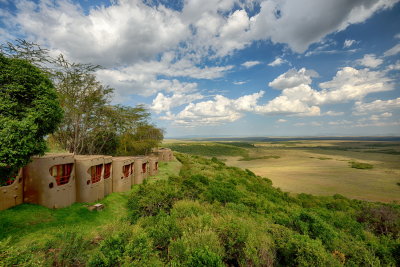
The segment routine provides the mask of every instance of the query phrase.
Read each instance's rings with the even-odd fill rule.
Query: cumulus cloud
[[[367,114],[373,112],[378,112],[391,111],[396,109],[400,109],[400,96],[399,98],[386,100],[377,100],[367,103],[366,103],[359,101],[356,102],[354,108],[354,114],[357,115],[362,115]]]
[[[393,84],[391,79],[385,76],[387,74],[383,71],[372,71],[368,69],[360,69],[360,70],[350,67],[345,67],[338,71],[335,77],[330,81],[318,84],[324,90],[319,93],[319,99],[317,98],[319,103],[336,103],[361,99],[367,95],[373,93],[393,90]]]
[[[32,1],[22,0],[16,2],[17,11],[14,20],[21,30],[39,42],[46,44],[53,48],[59,49],[69,57],[75,60],[100,64],[107,67],[113,64],[124,64],[152,58],[159,53],[175,48],[181,40],[185,39],[190,33],[188,26],[182,22],[177,11],[165,8],[161,5],[156,8],[150,7],[137,0],[129,1],[119,1],[112,5],[93,8],[86,15],[80,6],[70,1],[47,1],[43,0],[36,3]]]
[[[241,65],[247,68],[248,68],[261,64],[261,62],[259,61],[247,61],[241,64]]]
[[[302,84],[310,84],[312,81],[311,77],[317,77],[318,75],[315,71],[311,70],[308,70],[304,68],[299,69],[301,70],[292,69],[274,79],[273,81],[268,84],[271,87],[282,90],[283,89],[288,88],[295,87]]]
[[[383,60],[379,58],[378,58],[373,54],[365,54],[363,58],[356,61],[357,64],[363,66],[373,68],[375,68],[379,66],[383,63]]]
[[[190,103],[196,100],[202,99],[203,97],[202,95],[198,93],[188,94],[180,93],[176,93],[171,96],[166,96],[162,93],[158,93],[156,97],[153,101],[151,107],[151,109],[155,111],[158,114],[162,112],[166,112],[171,110],[172,108],[177,107],[178,107],[185,104]]]
[[[304,68],[297,71],[293,69],[279,76],[272,82],[268,85],[282,90],[281,95],[264,104],[256,107],[256,112],[263,114],[283,114],[301,116],[321,116],[320,105],[341,103],[351,101],[363,99],[366,95],[376,92],[388,91],[394,89],[390,79],[385,76],[385,72],[375,71],[364,69],[359,70],[349,67],[345,67],[337,72],[334,78],[330,81],[320,83],[319,86],[323,90],[315,90],[310,85],[312,81],[309,71]],[[330,115],[334,115],[331,111]]]
[[[188,126],[213,125],[228,122],[232,122],[238,120],[244,115],[243,112],[253,111],[257,104],[258,99],[263,96],[264,92],[260,91],[260,92],[240,97],[236,99],[230,99],[218,94],[211,100],[195,103],[191,103],[185,107],[182,111],[175,115],[170,113],[165,116],[161,117],[161,119],[168,120],[172,120],[176,125]]]
[[[279,57],[276,57],[274,61],[271,62],[267,65],[273,67],[281,65],[287,62],[287,61]]]

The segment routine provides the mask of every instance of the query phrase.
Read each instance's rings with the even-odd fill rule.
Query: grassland
[[[295,141],[258,142],[214,142],[201,141],[197,142],[190,141],[185,143],[181,140],[175,140],[165,144],[177,151],[210,157],[214,156],[225,161],[229,165],[251,170],[256,174],[271,179],[275,186],[292,193],[306,193],[318,195],[332,195],[337,193],[352,198],[371,201],[380,201],[385,202],[400,201],[400,188],[398,184],[400,180],[400,142],[378,141],[309,140]]]

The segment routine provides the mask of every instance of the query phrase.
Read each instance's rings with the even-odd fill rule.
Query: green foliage
[[[62,117],[62,113],[53,84],[41,70],[24,60],[7,58],[0,54],[0,159],[0,186],[20,168],[28,163],[31,156],[44,154],[46,147],[46,143],[43,138],[56,129]]]
[[[130,129],[126,129],[118,138],[118,144],[116,154],[119,155],[142,155],[150,153],[152,148],[159,146],[163,138],[164,133],[162,129],[157,128],[153,125],[151,125],[146,122],[138,123],[138,126]],[[141,117],[142,120],[147,119],[149,115],[148,113],[143,113],[143,117]],[[133,122],[134,118],[124,121],[127,122]],[[140,106],[135,108],[137,109],[141,107]],[[122,114],[119,111],[118,114]]]
[[[143,216],[153,216],[158,214],[162,211],[167,212],[172,208],[173,203],[179,199],[181,195],[177,186],[172,184],[165,181],[160,181],[156,183],[150,183],[142,185],[138,191],[129,199],[128,206],[131,211],[131,220],[133,223],[138,219]]]
[[[84,237],[76,232],[71,231],[64,231],[66,232],[57,233],[54,238],[48,242],[45,246],[47,250],[46,259],[49,265],[64,266],[78,266],[84,264],[86,261],[86,249],[90,245],[89,241],[84,239]]]
[[[358,162],[354,161],[350,161],[349,163],[351,168],[362,169],[372,169],[373,167],[373,165],[371,164]]]

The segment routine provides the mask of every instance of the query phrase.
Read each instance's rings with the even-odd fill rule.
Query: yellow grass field
[[[372,201],[390,202],[395,201],[400,202],[400,186],[396,183],[400,183],[400,155],[386,153],[392,151],[399,151],[400,143],[359,142],[339,141],[302,141],[296,142],[257,143],[255,149],[249,149],[249,157],[278,156],[274,158],[258,159],[246,161],[240,161],[240,157],[223,157],[228,165],[249,169],[258,175],[271,179],[275,187],[279,187],[284,191],[295,193],[306,193],[318,195],[332,195],[338,193],[350,198]],[[372,164],[373,169],[356,169],[350,167],[349,161],[354,161]]]

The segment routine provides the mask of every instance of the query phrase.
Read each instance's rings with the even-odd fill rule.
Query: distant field
[[[400,142],[351,140],[302,140],[266,142],[229,142],[225,140],[221,142],[188,142],[180,140],[170,141],[166,145],[177,151],[211,157],[215,156],[226,161],[226,164],[251,170],[258,175],[267,177],[273,181],[274,186],[279,187],[285,191],[296,193],[308,193],[318,195],[332,195],[337,193],[352,198],[373,201],[381,201],[385,202],[400,201],[400,150]]]

